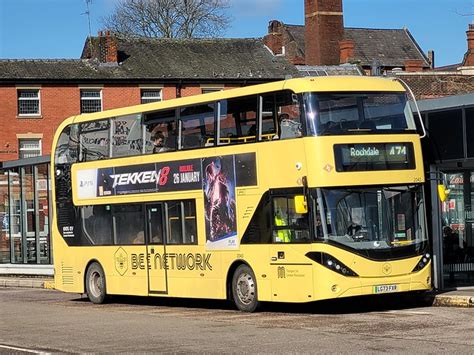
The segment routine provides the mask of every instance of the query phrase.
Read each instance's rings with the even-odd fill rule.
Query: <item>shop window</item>
[[[462,115],[462,110],[449,110],[451,111],[436,112],[428,114],[428,123],[429,137],[431,142],[431,146],[433,150],[433,155],[436,160],[457,159],[464,159],[463,138],[461,134],[463,132]]]
[[[468,157],[473,158],[474,156],[474,108],[470,108],[465,110],[466,124],[466,132],[467,138],[466,136],[467,144],[467,153]]]
[[[112,119],[112,157],[120,157],[138,155],[142,153],[143,145],[143,133],[140,114],[135,114],[131,115],[119,117]]]
[[[40,116],[40,95],[38,89],[32,89],[24,90],[22,89],[17,91],[18,97],[18,116]]]

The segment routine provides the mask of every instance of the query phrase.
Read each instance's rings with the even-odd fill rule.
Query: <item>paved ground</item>
[[[474,287],[455,290],[453,290],[435,293],[431,293],[428,297],[428,303],[434,306],[457,307],[474,307]],[[0,287],[14,287],[37,288],[41,288],[54,289],[54,279],[50,277],[14,276],[0,276]]]
[[[413,307],[399,297],[355,298],[339,301],[322,302],[304,305],[269,304],[259,313],[247,314],[236,311],[228,303],[219,301],[197,301],[177,299],[133,298],[115,298],[111,303],[104,305],[95,305],[75,294],[67,294],[52,290],[0,287],[0,352],[35,352],[39,351],[80,353],[87,352],[234,353],[378,353],[382,352],[399,353],[449,353],[469,354],[474,348],[474,308]]]

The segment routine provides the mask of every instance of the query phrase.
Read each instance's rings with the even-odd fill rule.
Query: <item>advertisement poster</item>
[[[205,225],[205,237],[207,249],[217,250],[238,249],[236,203],[236,187],[257,186],[256,156],[254,152],[242,154],[162,162],[124,166],[76,170],[76,191],[78,199],[96,199],[113,196],[148,193],[199,190],[203,190]]]
[[[169,162],[107,168],[80,170],[77,173],[77,195],[81,199],[133,194],[191,190],[202,189],[201,172],[200,159],[194,159]]]
[[[236,213],[235,190],[236,180],[234,156],[230,156],[216,157],[203,159],[202,164],[204,176],[203,179],[204,201],[206,234],[206,245],[207,249],[235,249],[238,247],[237,238]]]

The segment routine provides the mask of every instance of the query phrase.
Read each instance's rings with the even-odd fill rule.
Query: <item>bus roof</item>
[[[290,90],[295,93],[314,92],[405,92],[404,88],[398,80],[376,77],[352,76],[326,76],[324,77],[310,77],[290,79],[268,83],[243,87],[210,93],[168,100],[146,104],[137,105],[70,117],[63,122],[68,124],[93,120],[97,120],[117,116],[121,116],[174,108],[182,106],[192,105],[243,96],[283,90]]]

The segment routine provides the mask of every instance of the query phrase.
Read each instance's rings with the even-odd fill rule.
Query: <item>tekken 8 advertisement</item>
[[[93,169],[77,169],[76,174],[76,185],[77,199],[93,199],[123,195],[194,190],[202,190],[204,199],[206,238],[206,245],[208,249],[238,249],[236,207],[236,187],[251,186],[257,185],[256,162],[255,152],[240,154],[174,161],[125,166]]]

